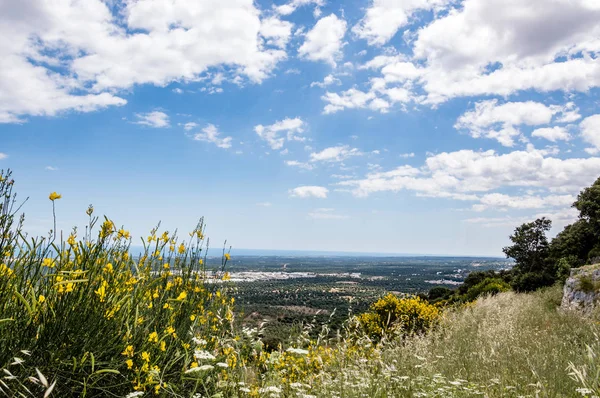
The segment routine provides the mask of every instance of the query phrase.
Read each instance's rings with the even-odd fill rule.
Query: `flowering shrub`
[[[399,332],[403,334],[412,334],[424,332],[437,322],[440,315],[440,311],[437,306],[432,305],[418,297],[404,298],[400,298],[390,293],[377,301],[372,305],[369,312],[360,315],[359,318],[361,324],[367,334],[373,337],[380,338],[385,334],[391,332]]]
[[[233,346],[233,298],[228,298],[226,283],[216,283],[228,278],[223,269],[230,255],[225,252],[218,269],[207,271],[204,226],[202,219],[184,242],[174,233],[154,229],[145,240],[143,253],[137,258],[130,254],[131,234],[106,217],[101,223],[90,205],[87,211],[89,222],[84,235],[74,229],[64,242],[53,229],[47,238],[28,239],[22,230],[22,222],[15,222],[13,183],[9,174],[0,175],[0,266],[0,365],[12,373],[15,380],[33,374],[33,368],[57,382],[53,392],[62,396],[97,395],[110,388],[113,393],[135,391],[194,390],[197,386],[196,372],[187,372],[195,367],[200,372],[208,372],[207,362],[211,363],[210,371],[219,378],[221,369],[238,367],[240,360]],[[62,196],[54,191],[49,197],[54,207]],[[11,395],[24,391],[15,384]]]

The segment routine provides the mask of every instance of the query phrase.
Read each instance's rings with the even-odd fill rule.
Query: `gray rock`
[[[568,279],[565,283],[561,308],[568,310],[575,310],[584,313],[589,314],[598,306],[600,306],[600,264],[595,264],[577,268],[573,268]]]

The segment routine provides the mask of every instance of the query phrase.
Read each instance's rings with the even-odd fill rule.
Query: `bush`
[[[369,335],[373,337],[380,338],[385,334],[392,332],[399,332],[405,335],[423,333],[436,323],[440,315],[440,310],[435,306],[430,304],[418,297],[406,298],[399,298],[395,295],[391,294],[387,294],[372,305],[369,312],[360,315],[359,320],[365,331]]]
[[[482,281],[476,285],[472,287],[467,291],[466,296],[467,300],[472,301],[483,295],[494,295],[498,293],[507,291],[511,290],[511,286],[500,278],[487,278]]]
[[[234,369],[242,361],[234,348],[232,299],[227,298],[225,284],[216,282],[228,278],[223,271],[230,254],[226,253],[213,273],[206,269],[204,227],[202,220],[184,243],[174,234],[154,229],[145,241],[145,250],[138,259],[129,254],[130,233],[106,218],[99,226],[97,236],[91,234],[99,218],[93,216],[93,207],[88,208],[89,224],[83,237],[74,229],[66,241],[60,240],[54,229],[48,238],[26,239],[21,230],[22,223],[15,223],[13,185],[6,175],[0,174],[0,196],[5,199],[0,205],[0,337],[0,367],[14,375],[0,387],[12,397],[23,394],[41,396],[53,380],[55,396],[92,396],[105,395],[122,396],[132,391],[169,391],[187,394],[197,388],[197,380],[193,373],[185,372],[201,365],[204,357],[212,357]],[[23,383],[39,372],[47,377],[35,377],[40,384],[26,387]],[[49,196],[53,206],[61,195],[54,193]],[[219,376],[219,369],[214,369],[215,378]]]

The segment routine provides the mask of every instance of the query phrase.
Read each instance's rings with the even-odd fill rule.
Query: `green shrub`
[[[498,293],[508,291],[512,289],[509,284],[498,278],[487,278],[482,281],[468,290],[466,294],[467,301],[472,301],[483,295],[494,295]]]

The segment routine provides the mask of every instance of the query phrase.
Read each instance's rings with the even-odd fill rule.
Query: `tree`
[[[504,246],[503,251],[508,258],[513,258],[516,263],[513,269],[514,278],[512,284],[514,289],[520,291],[531,291],[543,286],[548,286],[553,284],[556,278],[555,264],[548,260],[549,254],[549,244],[545,233],[551,229],[551,221],[543,217],[532,222],[523,224],[515,229],[514,235],[509,236],[514,245],[505,247]]]
[[[591,186],[580,192],[576,201],[572,206],[579,210],[580,213],[579,218],[589,222],[594,230],[596,236],[600,236],[600,178],[598,178]]]
[[[562,259],[567,260],[571,267],[577,267],[585,264],[588,260],[589,254],[598,242],[598,238],[595,234],[591,224],[588,220],[582,218],[572,224],[568,225],[551,241],[549,249],[551,260],[557,262]]]

